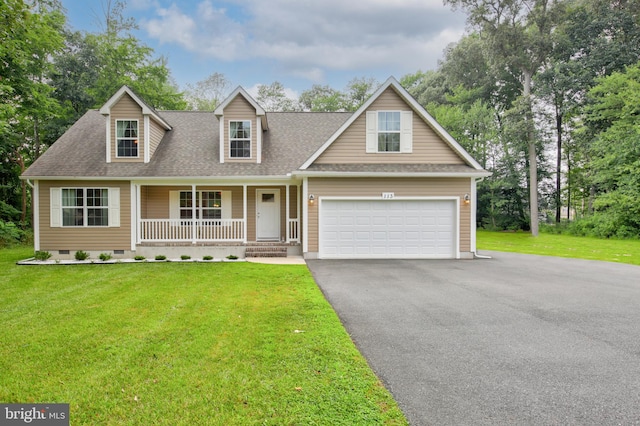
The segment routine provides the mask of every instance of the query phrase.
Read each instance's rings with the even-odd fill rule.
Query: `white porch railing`
[[[193,241],[244,241],[244,219],[199,219],[195,220],[185,219],[140,219],[140,242],[165,242],[180,241],[184,242]]]
[[[300,241],[299,232],[299,220],[297,219],[288,219],[288,233],[289,241],[293,241],[298,242]]]

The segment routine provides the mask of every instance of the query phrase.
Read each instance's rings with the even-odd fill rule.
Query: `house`
[[[472,258],[475,250],[476,181],[489,175],[410,95],[394,78],[388,79],[356,113],[267,112],[240,86],[213,112],[183,111],[155,111],[127,87],[123,87],[99,109],[87,112],[22,175],[33,188],[35,249],[48,251],[56,258],[71,256],[78,250],[89,251],[93,258],[104,251],[120,258],[158,253],[176,257],[182,254],[223,256],[251,254],[259,247],[274,247],[309,258]]]

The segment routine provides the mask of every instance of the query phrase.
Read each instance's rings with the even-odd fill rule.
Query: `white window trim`
[[[218,220],[231,219],[232,215],[231,211],[232,207],[232,192],[224,190],[197,190],[195,195],[201,199],[201,192],[221,192],[221,219],[203,219],[206,220]],[[191,190],[178,190],[176,191],[170,191],[169,195],[170,201],[170,219],[174,220],[193,220],[191,219],[180,219],[180,192],[191,192]],[[198,220],[202,220],[201,216]],[[201,205],[200,209],[202,209]]]
[[[231,160],[248,160],[253,158],[253,146],[252,141],[253,129],[252,120],[229,120],[228,125],[228,133],[229,137],[228,146],[228,158]],[[231,154],[232,150],[231,146],[232,140],[241,141],[249,141],[249,151],[250,157],[233,157]],[[231,123],[236,123],[238,122],[249,123],[249,130],[250,134],[248,139],[244,138],[231,138]]]
[[[366,153],[385,154],[401,154],[412,153],[413,141],[413,111],[387,110],[366,111]],[[400,112],[400,147],[399,151],[378,151],[378,112]]]
[[[50,227],[55,228],[97,228],[120,227],[120,187],[54,187],[50,189]],[[83,189],[83,225],[79,226],[75,225],[63,225],[63,209],[65,208],[62,204],[62,191],[66,189],[73,190]],[[107,190],[108,204],[106,207],[108,218],[108,225],[88,225],[87,220],[87,211],[90,207],[86,203],[87,189],[94,189]]]
[[[114,141],[115,145],[115,152],[116,158],[123,159],[133,159],[140,158],[141,145],[140,134],[140,124],[138,119],[129,119],[124,118],[120,119],[115,119],[115,137]],[[135,139],[133,138],[124,138],[126,137],[118,138],[118,123],[123,121],[136,122],[137,132],[137,136],[138,144],[137,142],[138,147],[136,156],[120,156],[118,153],[118,139]]]

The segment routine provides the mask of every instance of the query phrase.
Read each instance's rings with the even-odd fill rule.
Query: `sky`
[[[400,79],[405,75],[436,68],[446,46],[460,39],[466,29],[464,12],[454,12],[440,0],[189,0],[128,0],[125,15],[135,18],[140,28],[133,34],[144,44],[154,49],[156,56],[166,56],[173,77],[182,90],[216,72],[224,74],[231,83],[231,90],[240,85],[251,93],[261,84],[282,83],[290,97],[295,97],[315,84],[326,85],[342,91],[353,78],[372,77],[381,83],[391,76]],[[101,31],[106,0],[62,0],[72,30]]]

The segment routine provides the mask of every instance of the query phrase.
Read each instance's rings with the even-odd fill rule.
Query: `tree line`
[[[401,84],[493,175],[478,184],[478,225],[491,229],[528,230],[537,236],[539,223],[548,229],[605,237],[638,238],[640,232],[640,0],[446,0],[447,5],[465,10],[470,30],[460,41],[447,47],[436,70],[420,71],[401,77]],[[172,78],[167,61],[132,35],[137,23],[126,16],[124,0],[104,0],[99,30],[90,33],[71,30],[66,22],[65,12],[58,0],[6,0],[0,4],[0,220],[0,239],[18,238],[29,225],[29,190],[18,176],[87,110],[99,107],[125,83],[155,108],[162,110],[212,110],[231,92],[231,80],[218,72],[181,90]],[[342,90],[316,84],[293,100],[280,82],[259,86],[256,99],[267,111],[355,111],[381,84],[373,78],[357,77]]]

